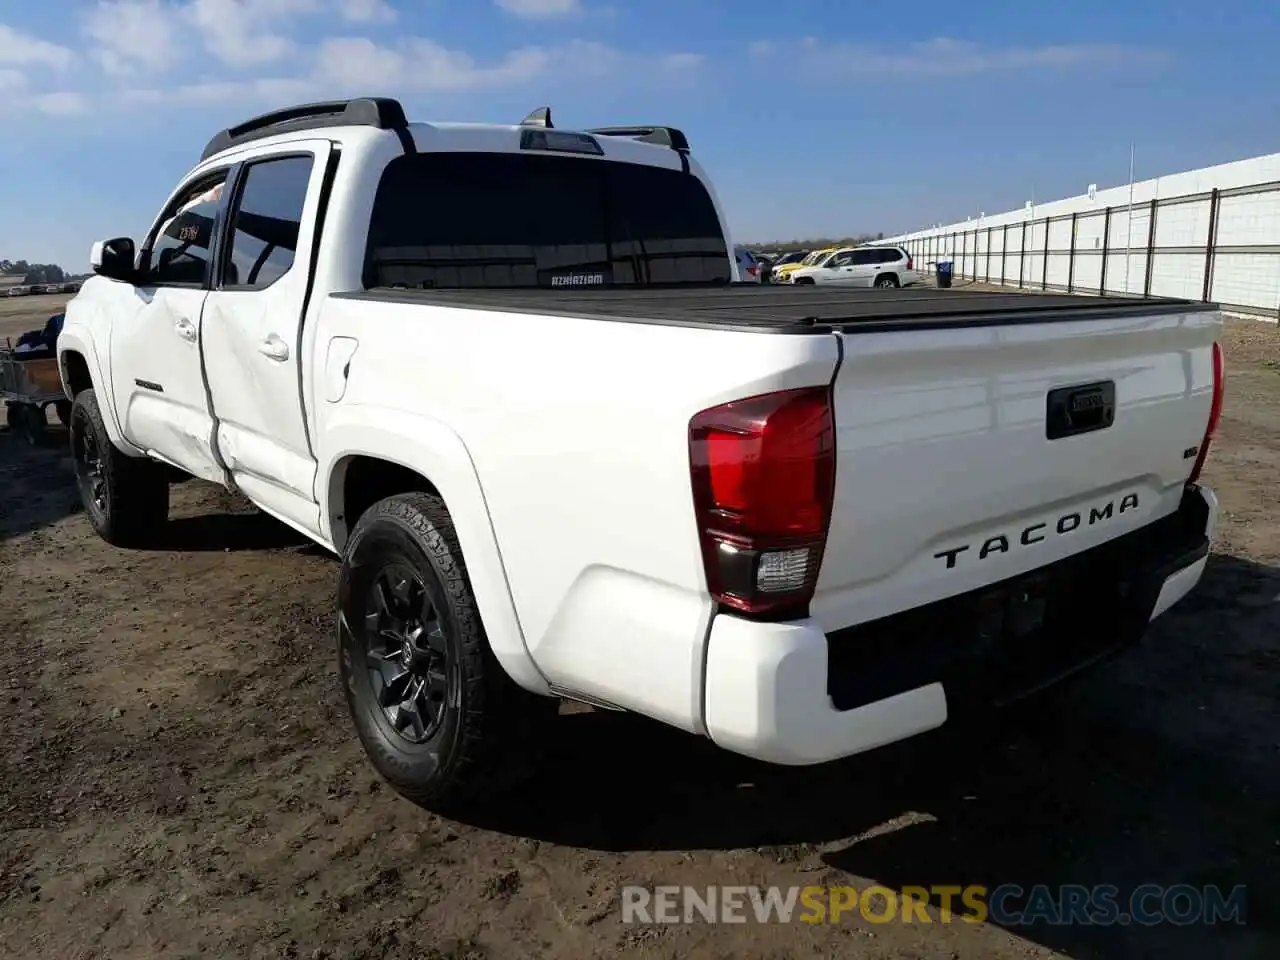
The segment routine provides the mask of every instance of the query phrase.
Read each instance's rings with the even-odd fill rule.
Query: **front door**
[[[222,273],[208,297],[202,333],[207,378],[218,432],[218,448],[235,484],[267,510],[311,532],[319,529],[319,512],[314,489],[317,466],[310,443],[301,376],[307,359],[302,350],[303,309],[307,293],[312,246],[330,148],[326,141],[290,144],[288,154],[269,153],[243,160],[228,214]]]
[[[847,272],[850,254],[847,250],[829,255],[821,264],[814,278],[816,283],[825,284],[838,284],[847,283],[848,279]]]
[[[157,221],[140,254],[138,283],[122,292],[113,309],[110,349],[112,386],[125,437],[136,446],[200,478],[221,483],[225,477],[214,450],[213,423],[204,382],[199,341],[207,293],[212,239],[221,210],[227,170],[199,175],[179,189]]]

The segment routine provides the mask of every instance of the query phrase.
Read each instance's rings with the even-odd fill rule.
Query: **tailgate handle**
[[[1047,394],[1046,439],[1053,440],[1107,428],[1113,424],[1115,413],[1115,385],[1112,380],[1056,388]]]

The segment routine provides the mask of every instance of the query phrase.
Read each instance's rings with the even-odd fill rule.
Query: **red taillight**
[[[758,272],[758,267],[754,264],[750,264],[747,269],[748,273],[752,276],[756,276]]]
[[[1194,483],[1198,481],[1206,459],[1208,451],[1221,419],[1225,388],[1225,373],[1224,358],[1220,344],[1215,342],[1212,349],[1213,375],[1214,379],[1212,399],[1209,419],[1194,467],[1187,483]]]
[[[911,254],[908,254],[907,258],[907,262],[906,269],[910,271],[914,269],[913,264],[913,258]]]
[[[830,389],[824,387],[782,391],[735,401],[697,413],[690,422],[690,459],[694,502],[709,590],[719,603],[744,613],[804,616],[814,590],[824,548],[834,491],[835,471],[835,434]]]

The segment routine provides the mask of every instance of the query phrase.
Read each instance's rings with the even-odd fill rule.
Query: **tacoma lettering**
[[[1008,553],[1015,542],[1021,546],[1033,546],[1047,539],[1046,531],[1052,529],[1059,535],[1069,534],[1084,525],[1091,526],[1113,519],[1117,516],[1139,508],[1139,494],[1131,493],[1126,495],[1117,503],[1114,499],[1103,505],[1090,507],[1086,518],[1081,510],[1064,514],[1051,523],[1037,522],[1024,528],[1015,535],[999,534],[986,538],[976,550],[979,560],[998,554]],[[948,569],[956,568],[959,555],[970,550],[973,545],[964,545],[936,552],[934,558],[944,560]]]

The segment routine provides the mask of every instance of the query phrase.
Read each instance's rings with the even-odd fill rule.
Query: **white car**
[[[903,248],[895,246],[845,248],[832,252],[817,264],[798,269],[790,274],[789,281],[796,284],[836,284],[849,286],[886,288],[905,287],[919,282],[921,276],[915,271],[911,254]]]
[[[544,109],[517,125],[410,124],[396,100],[364,99],[299,107],[253,119],[216,135],[164,203],[140,246],[123,237],[93,245],[93,276],[69,304],[57,351],[70,414],[71,457],[88,522],[110,544],[137,545],[163,536],[174,470],[237,490],[342,559],[333,609],[338,667],[354,727],[375,769],[407,797],[442,810],[512,785],[531,765],[563,698],[644,715],[765,762],[808,765],[858,753],[938,727],[970,705],[1017,697],[1129,643],[1201,579],[1218,506],[1198,478],[1222,408],[1221,314],[1209,304],[1163,299],[903,292],[891,298],[779,288],[749,293],[734,284],[733,255],[713,189],[680,130],[657,127],[557,130]]]

